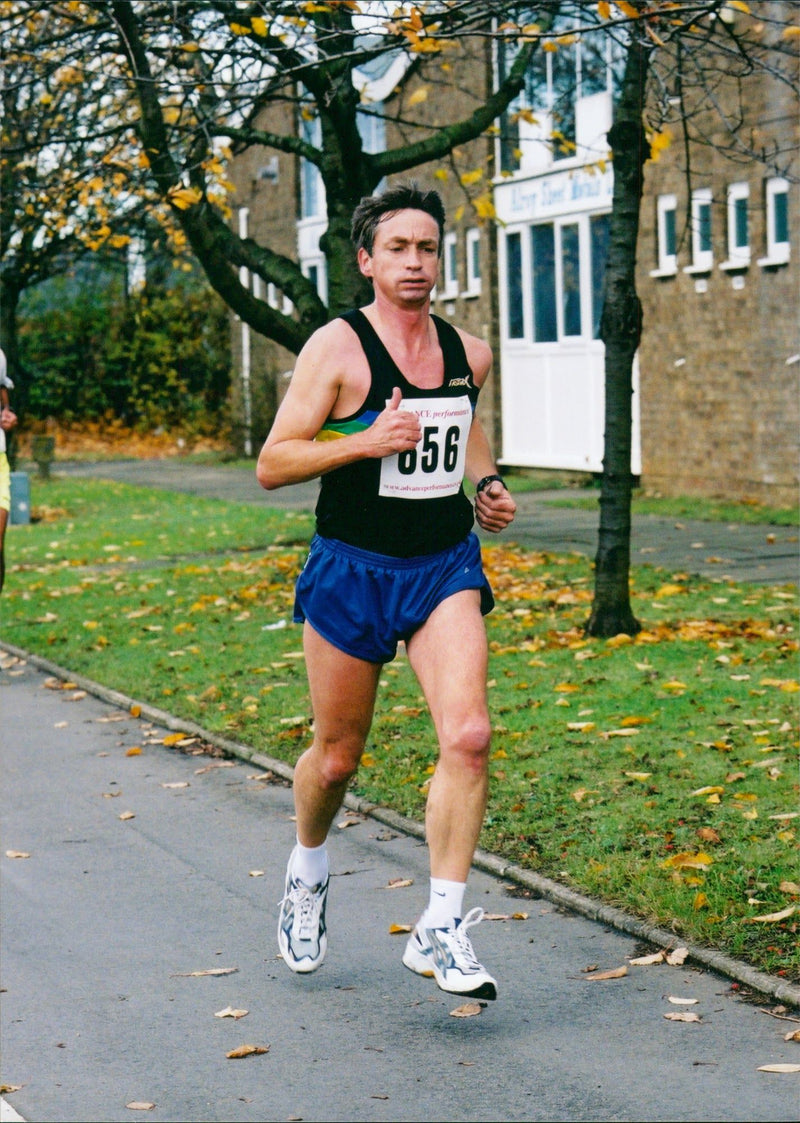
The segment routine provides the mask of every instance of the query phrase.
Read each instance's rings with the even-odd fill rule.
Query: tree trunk
[[[639,215],[643,184],[643,168],[650,152],[641,118],[650,50],[637,39],[635,30],[627,52],[623,84],[609,138],[613,154],[614,186],[601,334],[605,347],[605,425],[598,547],[595,562],[595,596],[586,631],[591,636],[610,637],[620,633],[636,634],[642,627],[630,608],[629,585],[631,517],[632,378],[633,364],[641,334],[641,306],[636,290],[635,275]]]

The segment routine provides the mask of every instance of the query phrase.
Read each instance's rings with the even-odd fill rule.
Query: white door
[[[508,226],[500,240],[500,281],[503,462],[509,465],[602,472],[604,421],[604,347],[598,336],[609,221],[608,213],[572,213],[544,221]],[[634,369],[632,472],[637,476],[641,472],[638,397],[638,364]]]

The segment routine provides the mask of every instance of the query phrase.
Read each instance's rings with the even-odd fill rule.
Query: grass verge
[[[632,608],[645,627],[639,637],[599,641],[582,636],[593,595],[589,560],[498,545],[484,548],[485,564],[499,604],[486,621],[491,649],[490,700],[495,729],[491,760],[491,795],[480,846],[703,945],[795,982],[800,981],[797,932],[800,909],[797,866],[797,589],[695,579],[640,565],[632,573]],[[293,764],[308,742],[311,718],[299,629],[291,623],[293,588],[312,530],[311,517],[98,480],[33,480],[33,504],[40,521],[8,529],[6,589],[0,602],[4,639],[61,665]],[[420,820],[437,749],[422,695],[405,657],[384,667],[375,719],[354,792]]]

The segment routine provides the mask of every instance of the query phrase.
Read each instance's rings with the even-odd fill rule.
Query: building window
[[[444,280],[443,291],[439,297],[444,300],[452,300],[458,293],[457,250],[457,235],[453,232],[445,235],[443,251],[443,264]]]
[[[750,264],[749,223],[749,185],[745,182],[730,185],[727,194],[727,219],[728,259],[719,266],[722,270],[733,270],[746,268]]]
[[[692,263],[684,268],[685,273],[702,273],[709,272],[713,265],[712,226],[712,194],[709,188],[696,189],[692,194],[691,207],[691,231]]]
[[[568,223],[561,226],[562,313],[563,329],[562,334],[567,337],[582,336],[582,322],[580,272],[580,248],[579,227],[577,223]]]
[[[555,251],[555,231],[552,223],[532,225],[531,230],[531,239],[533,291],[533,325],[535,342],[556,342],[558,337],[556,301]]]
[[[304,276],[307,277],[315,288],[321,300],[325,302],[327,298],[326,271],[324,257],[319,259],[302,261],[301,268]]]
[[[306,219],[325,215],[324,190],[318,166],[306,158],[302,158],[300,175],[301,197],[301,218]],[[312,110],[307,106],[301,110],[300,131],[302,139],[315,148],[321,147],[321,125],[318,117],[312,115]]]
[[[676,214],[676,195],[660,195],[657,200],[657,215],[656,230],[658,263],[656,269],[651,271],[650,275],[654,277],[674,276],[677,271]]]
[[[505,239],[506,253],[506,286],[507,308],[507,334],[510,339],[520,339],[524,337],[523,291],[522,280],[522,252],[521,235],[518,231],[507,235]]]
[[[465,245],[466,251],[467,287],[464,295],[471,297],[479,295],[481,291],[480,233],[477,228],[472,228],[466,231]]]
[[[599,214],[590,216],[590,238],[591,272],[592,289],[591,293],[592,315],[592,335],[595,340],[600,338],[601,321],[604,299],[604,286],[610,230],[610,214]]]
[[[772,177],[766,181],[765,195],[766,213],[766,257],[759,260],[758,264],[764,266],[784,264],[790,260],[790,248],[788,214],[789,183],[784,177]]]

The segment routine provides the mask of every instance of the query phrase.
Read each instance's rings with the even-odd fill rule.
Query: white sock
[[[466,884],[442,879],[430,878],[430,896],[428,905],[421,919],[421,927],[430,928],[439,928],[452,927],[455,921],[461,918]]]
[[[316,847],[307,847],[300,843],[298,838],[292,861],[292,875],[303,882],[309,888],[322,884],[328,876],[329,868],[329,862],[326,843]]]

